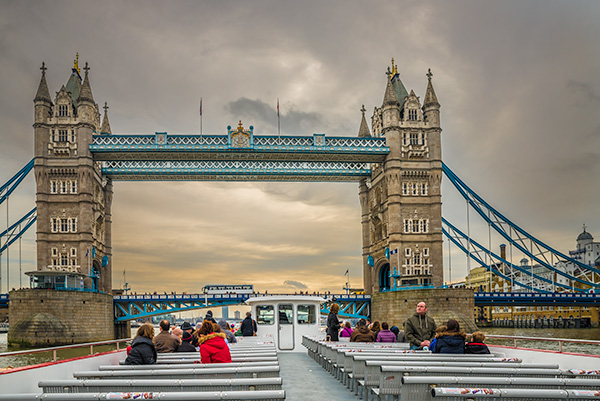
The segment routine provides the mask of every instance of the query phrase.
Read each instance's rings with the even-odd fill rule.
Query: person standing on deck
[[[326,333],[329,340],[332,341],[339,341],[339,330],[341,326],[341,323],[338,318],[337,314],[339,311],[339,304],[333,303],[330,308],[330,312],[327,319],[327,329]]]
[[[154,342],[156,349],[157,353],[171,353],[176,351],[180,343],[179,338],[169,333],[170,323],[166,320],[162,320],[159,325],[160,327],[160,333],[154,338]]]
[[[241,328],[242,336],[252,336],[256,335],[257,331],[257,327],[256,323],[252,318],[251,312],[247,312],[246,314],[246,318],[242,321]]]
[[[413,316],[409,317],[405,323],[405,339],[410,343],[410,349],[422,349],[429,346],[436,333],[436,325],[434,319],[428,316],[427,315],[427,306],[425,302],[419,302],[416,308],[416,312]]]

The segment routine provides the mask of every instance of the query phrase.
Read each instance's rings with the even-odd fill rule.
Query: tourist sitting
[[[489,349],[485,343],[484,345],[485,335],[482,331],[478,331],[473,333],[472,334],[471,342],[470,342],[465,345],[465,354],[489,354],[491,353]]]
[[[396,342],[404,342],[404,330],[400,330],[397,326],[392,326],[390,329],[390,331],[396,335]]]
[[[440,325],[436,330],[436,334],[435,337],[431,342],[429,347],[427,348],[433,350],[435,347],[436,342],[437,344],[437,338],[443,334],[447,329],[448,328],[444,325]]]
[[[138,328],[136,336],[131,345],[131,349],[124,363],[127,365],[134,365],[155,364],[157,360],[157,352],[153,342],[154,332],[154,328],[150,323],[146,323]]]
[[[381,329],[381,326],[379,321],[374,321],[370,326],[370,330],[377,336]]]
[[[340,337],[351,337],[353,331],[351,327],[351,325],[349,321],[344,322],[344,326],[340,332]]]
[[[203,364],[212,363],[228,363],[232,361],[228,345],[225,341],[225,333],[216,333],[213,324],[209,321],[205,319],[199,331],[200,339],[199,337],[201,361]]]
[[[193,337],[192,334],[186,331],[182,333],[181,343],[176,350],[176,352],[194,352],[197,350],[196,349],[191,343]]]
[[[356,328],[351,335],[350,342],[374,342],[376,338],[374,333],[367,327],[365,319],[360,319],[357,324]]]
[[[377,337],[376,342],[395,343],[397,338],[396,335],[389,330],[389,326],[387,322],[382,322],[381,325],[381,329],[377,335]]]
[[[466,334],[460,330],[459,322],[454,319],[450,319],[446,324],[447,330],[438,336],[434,349],[430,350],[434,353],[464,354]]]
[[[225,320],[221,319],[218,323],[218,324],[226,336],[226,338],[229,344],[238,342],[234,335],[231,331],[229,326]]]
[[[154,342],[156,349],[157,353],[170,353],[175,352],[180,343],[179,338],[169,333],[170,323],[166,320],[162,320],[159,325],[160,327],[160,333],[154,338]]]

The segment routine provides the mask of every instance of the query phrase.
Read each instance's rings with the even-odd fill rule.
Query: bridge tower
[[[371,134],[366,121],[364,107],[359,137],[372,136],[385,138],[391,151],[382,164],[373,164],[371,177],[362,180],[359,184],[363,246],[364,290],[370,294],[389,290],[401,286],[440,286],[443,282],[441,209],[441,182],[442,174],[440,108],[432,83],[431,70],[427,74],[427,88],[422,104],[413,90],[407,91],[392,59],[392,67],[388,68],[386,86],[382,106],[373,109]]]
[[[67,273],[65,286],[72,288],[92,288],[110,294],[112,289],[111,266],[111,206],[113,193],[111,180],[101,176],[99,163],[95,162],[89,150],[93,135],[101,132],[110,133],[106,104],[103,125],[100,124],[100,113],[92,93],[87,62],[84,68],[85,73],[82,79],[77,56],[67,83],[61,87],[52,102],[45,77],[46,66],[42,66],[42,76],[34,102],[35,106],[34,143],[37,217],[37,272],[29,273],[37,285],[52,288],[64,284],[55,282],[56,272]]]

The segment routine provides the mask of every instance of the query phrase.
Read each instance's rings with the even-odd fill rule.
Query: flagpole
[[[279,98],[277,98],[277,109],[278,127],[278,138],[280,141],[280,117],[279,102]]]

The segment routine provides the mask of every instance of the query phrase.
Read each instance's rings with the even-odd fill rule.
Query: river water
[[[482,330],[489,335],[499,335],[533,337],[558,338],[600,340],[600,328],[570,329],[535,329],[513,328],[494,328],[490,327]],[[47,362],[52,359],[52,352],[44,352],[33,354],[4,357],[0,357],[0,368],[24,366]],[[569,352],[584,353],[600,355],[600,345],[574,344],[565,344],[562,351]],[[537,341],[520,340],[516,346],[543,349],[559,350],[557,343],[548,343]],[[85,348],[61,350],[57,352],[57,359],[66,359],[89,354],[89,347]],[[0,333],[0,353],[12,351],[18,351],[22,348],[14,347],[9,347],[7,343],[7,333]],[[513,345],[513,340],[489,339],[485,341],[490,344],[507,345]],[[116,349],[116,345],[94,346],[94,352],[103,352]]]

